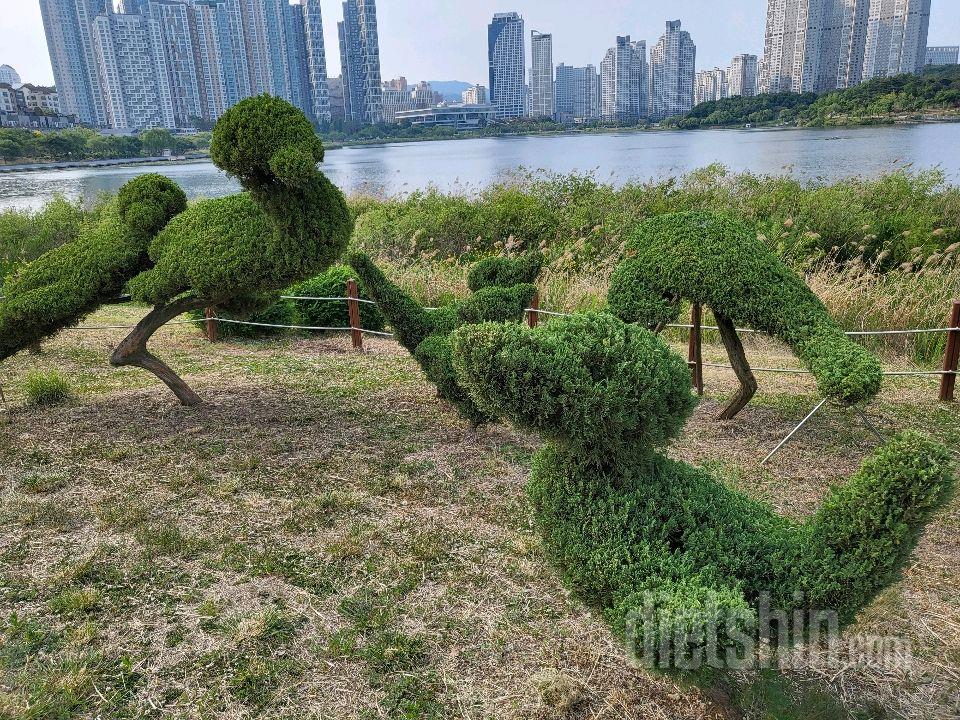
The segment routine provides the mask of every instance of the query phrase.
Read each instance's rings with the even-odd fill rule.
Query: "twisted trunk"
[[[206,303],[193,297],[187,297],[156,307],[142,319],[128,336],[120,343],[111,356],[110,362],[114,367],[129,366],[140,367],[155,375],[166,384],[184,406],[195,406],[202,402],[201,398],[166,364],[148,351],[147,344],[155,332],[166,323],[186,312],[203,308]]]
[[[714,314],[723,344],[729,357],[730,363],[739,381],[741,386],[717,417],[720,420],[731,420],[751,401],[757,391],[758,385],[748,361],[742,344],[732,321],[714,308]]]

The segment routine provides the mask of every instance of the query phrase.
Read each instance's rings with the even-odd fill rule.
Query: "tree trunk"
[[[195,298],[188,297],[155,307],[148,315],[141,320],[133,330],[120,344],[112,354],[110,362],[114,367],[129,366],[140,367],[154,374],[167,385],[184,406],[194,406],[202,402],[199,396],[171,369],[162,361],[148,351],[146,345],[157,330],[168,322],[186,312],[204,307],[206,303]]]
[[[732,367],[740,383],[740,388],[716,418],[720,420],[731,420],[750,402],[756,392],[758,385],[745,354],[741,341],[731,320],[714,309],[714,314],[724,346],[727,352]]]

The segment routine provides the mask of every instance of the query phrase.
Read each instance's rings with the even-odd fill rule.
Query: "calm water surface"
[[[875,175],[906,166],[922,169],[940,167],[952,183],[960,183],[960,123],[841,129],[692,131],[537,137],[496,138],[396,144],[329,150],[323,168],[331,179],[349,193],[398,194],[432,186],[466,193],[522,169],[594,173],[598,179],[620,184],[630,180],[646,180],[680,174],[713,163],[721,163],[736,171],[792,175],[804,181],[833,180],[854,175]],[[177,181],[191,197],[217,197],[237,191],[238,185],[207,161],[167,166],[85,169],[0,174],[0,208],[40,206],[57,193],[90,201],[102,192],[113,192],[131,178],[146,171],[159,171]]]

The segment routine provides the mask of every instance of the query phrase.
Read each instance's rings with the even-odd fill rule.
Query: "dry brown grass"
[[[722,718],[739,716],[729,695],[696,689],[634,668],[603,622],[563,590],[532,529],[523,487],[538,440],[499,425],[474,432],[435,396],[409,357],[390,341],[369,341],[367,354],[351,352],[348,338],[295,338],[213,347],[187,326],[161,330],[155,346],[185,374],[207,403],[197,410],[182,409],[148,375],[108,368],[104,359],[120,333],[65,334],[46,345],[43,357],[20,356],[0,367],[11,407],[0,427],[0,519],[0,616],[37,623],[32,645],[9,623],[0,637],[0,717],[26,718],[39,697],[55,698],[64,717],[305,718],[366,718],[405,717],[508,718]],[[912,643],[914,670],[813,666],[785,674],[790,683],[821,682],[853,710],[879,703],[892,717],[943,718],[960,716],[960,584],[956,572],[960,510],[956,502],[928,530],[904,579],[868,609],[852,633],[901,636]],[[734,423],[716,424],[710,416],[734,384],[725,370],[707,371],[708,396],[672,453],[690,462],[709,463],[733,482],[797,517],[813,510],[830,484],[848,476],[875,442],[852,416],[826,411],[765,470],[757,462],[815,402],[814,386],[802,376],[763,376],[757,402]],[[881,427],[925,426],[956,446],[960,438],[956,408],[935,403],[935,383],[929,379],[893,381],[869,412]],[[79,400],[63,408],[33,408],[22,405],[21,384],[29,371],[58,367],[79,391]],[[777,345],[755,339],[748,350],[766,365],[793,362]],[[131,319],[137,310],[114,307],[94,321]],[[711,345],[707,357],[723,360]]]

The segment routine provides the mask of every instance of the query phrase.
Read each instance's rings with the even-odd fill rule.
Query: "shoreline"
[[[635,134],[671,132],[726,131],[732,130],[747,131],[835,130],[911,125],[950,124],[960,122],[960,115],[913,117],[892,117],[864,122],[841,123],[819,126],[800,126],[792,124],[734,125],[687,128],[654,126],[644,127],[635,126],[618,128],[612,127],[536,131],[487,135],[474,132],[466,132],[451,137],[377,138],[352,141],[331,141],[323,143],[326,150],[337,150],[354,147],[372,147],[399,144],[468,140],[537,137],[555,137],[615,134]],[[5,174],[91,168],[109,168],[140,165],[161,166],[210,161],[210,154],[206,153],[193,156],[98,159],[94,160],[56,161],[34,163],[0,164],[0,175]]]

